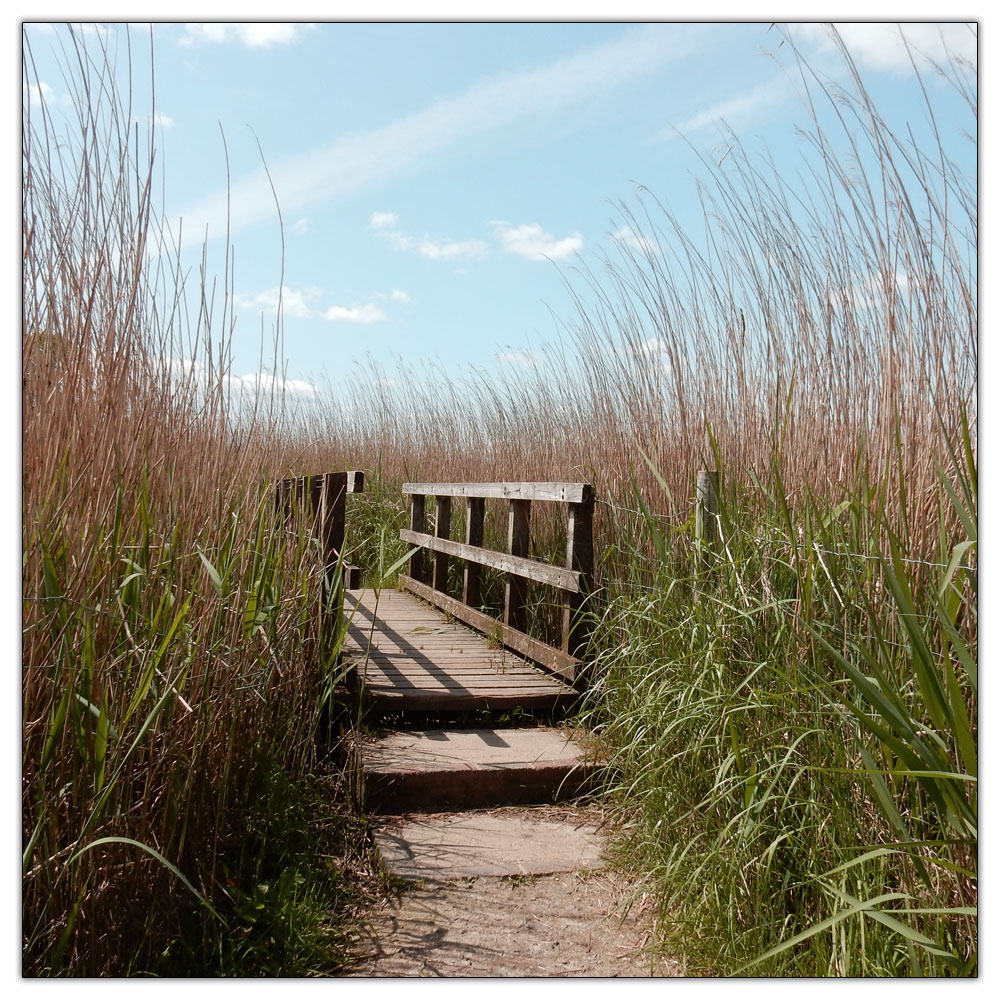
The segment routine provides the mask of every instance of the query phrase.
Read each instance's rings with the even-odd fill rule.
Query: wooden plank
[[[508,523],[508,551],[512,557],[526,559],[529,551],[530,500],[517,500],[513,499],[509,501]],[[527,621],[526,601],[527,597],[527,581],[516,573],[508,572],[505,587],[504,614],[504,624],[523,633],[526,629]]]
[[[402,490],[403,494],[442,496],[556,501],[567,502],[581,502],[584,498],[584,492],[590,485],[582,483],[547,482],[500,482],[498,483],[403,483]]]
[[[440,539],[424,532],[400,529],[400,538],[407,542],[475,562],[505,572],[546,584],[571,593],[579,592],[581,585],[581,573],[530,559],[465,544],[448,539]],[[415,496],[414,502],[424,498]]]
[[[543,666],[553,673],[570,682],[574,679],[579,660],[504,624],[488,615],[476,610],[409,577],[400,576],[399,585],[487,635],[495,635],[503,644]]]
[[[375,705],[388,711],[451,712],[476,710],[499,711],[519,708],[525,710],[544,710],[573,701],[578,695],[571,689],[567,692],[540,695],[524,694],[473,693],[463,694],[453,692],[413,691],[402,692],[386,689],[367,690]]]
[[[470,497],[466,499],[466,522],[465,545],[477,548],[482,547],[484,535],[485,502],[484,498]],[[481,602],[480,575],[480,564],[470,560],[464,560],[462,602],[472,607],[477,607]]]

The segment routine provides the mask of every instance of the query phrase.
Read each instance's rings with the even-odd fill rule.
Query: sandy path
[[[641,977],[678,975],[671,963],[652,964],[647,949],[650,939],[650,920],[641,902],[628,908],[629,888],[620,877],[602,869],[538,875],[439,877],[436,881],[413,882],[377,914],[369,933],[359,944],[359,953],[369,956],[347,975],[358,977]],[[568,828],[580,822],[571,809],[549,807],[553,818],[564,818]],[[541,820],[549,811],[534,809],[531,814]]]

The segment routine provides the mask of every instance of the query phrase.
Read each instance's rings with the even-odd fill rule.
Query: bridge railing
[[[436,606],[566,679],[573,681],[588,639],[587,620],[582,612],[593,585],[593,521],[594,493],[591,484],[552,482],[500,482],[496,483],[403,483],[402,492],[411,497],[411,528],[400,530],[400,538],[421,549],[410,558],[409,574],[400,578],[401,586]],[[569,508],[565,565],[559,566],[529,558],[531,504],[536,501],[563,503]],[[535,639],[526,633],[528,580],[549,585],[562,592],[561,649]],[[480,602],[480,570],[483,565],[506,573],[504,611],[502,622],[475,608]],[[485,502],[488,498],[508,501],[507,549],[503,553],[483,546]],[[452,498],[463,498],[466,505],[465,542],[450,540]],[[458,600],[447,594],[448,560],[453,557],[464,560],[462,599]],[[434,534],[427,533],[427,497],[435,498]]]
[[[338,566],[342,567],[344,585],[348,589],[359,586],[360,568],[346,563],[344,556],[347,494],[362,493],[364,489],[364,473],[360,471],[343,471],[279,480],[275,486],[275,511],[288,524],[294,523],[298,517],[304,517],[310,521],[312,534],[319,540],[327,592],[333,591]]]

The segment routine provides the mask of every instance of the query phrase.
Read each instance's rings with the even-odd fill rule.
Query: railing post
[[[276,514],[287,524],[291,518],[291,485],[292,481],[286,478],[279,481],[276,485]]]
[[[482,547],[484,533],[485,499],[471,497],[466,500],[466,519],[465,544]],[[480,564],[466,560],[464,565],[462,602],[472,607],[478,607],[481,603],[480,580]]]
[[[322,500],[324,488],[324,475],[314,475],[307,477],[310,502],[310,508],[312,515],[313,534],[317,537],[322,537]]]
[[[319,535],[322,548],[322,556],[325,570],[328,575],[334,573],[343,549],[345,536],[347,473],[329,473],[315,477],[320,483],[321,494]]]
[[[426,524],[425,505],[425,497],[421,494],[411,494],[411,505],[410,530],[420,533],[425,533]],[[409,563],[409,576],[419,582],[426,583],[425,560],[424,551],[421,547],[411,557]]]
[[[438,495],[435,499],[435,537],[448,539],[450,533],[451,497]],[[434,589],[443,592],[447,592],[448,556],[444,553],[434,551],[432,558],[432,585]]]
[[[508,550],[511,555],[527,557],[529,553],[530,500],[509,500],[508,532]],[[508,573],[505,591],[504,623],[522,632],[526,629],[527,580],[515,574]]]
[[[698,546],[702,571],[710,571],[714,563],[714,552],[718,539],[717,522],[718,471],[698,470],[696,480],[696,516],[695,535]]]
[[[589,624],[582,613],[593,586],[593,519],[594,499],[592,486],[586,485],[582,501],[568,504],[567,552],[566,559],[567,568],[581,573],[582,592],[574,594],[567,594],[567,604],[563,613],[562,643],[565,652],[581,658],[589,639]]]

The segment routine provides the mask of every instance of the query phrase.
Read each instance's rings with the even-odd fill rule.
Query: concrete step
[[[569,798],[583,791],[596,769],[595,761],[564,731],[551,728],[511,729],[444,730],[395,732],[360,745],[361,763],[365,777],[366,805],[370,810],[393,813],[426,812],[516,804],[545,804]]]
[[[393,874],[408,880],[443,881],[482,876],[524,876],[603,869],[603,836],[594,823],[574,817],[553,817],[544,810],[519,809],[511,810],[462,812],[414,817],[389,818],[376,832],[375,839],[386,866]]]

